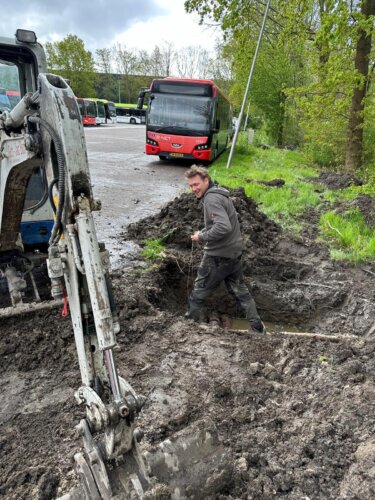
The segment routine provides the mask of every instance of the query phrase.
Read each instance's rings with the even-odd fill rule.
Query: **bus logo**
[[[172,147],[178,148],[182,146],[182,144],[174,143],[170,144],[172,145]]]

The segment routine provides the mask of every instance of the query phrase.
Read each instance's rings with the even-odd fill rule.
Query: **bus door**
[[[106,115],[105,106],[103,102],[99,101],[94,101],[94,103],[96,107],[96,125],[98,126],[106,123]]]
[[[114,103],[110,101],[109,100],[106,104],[105,102],[106,123],[117,123],[117,119],[116,108]]]

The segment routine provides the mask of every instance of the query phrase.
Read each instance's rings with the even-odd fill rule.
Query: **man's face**
[[[202,198],[208,188],[209,184],[209,179],[207,178],[202,179],[199,174],[194,176],[188,179],[188,183],[190,188],[197,198]]]

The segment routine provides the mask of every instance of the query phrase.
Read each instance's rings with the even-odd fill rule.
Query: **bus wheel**
[[[134,118],[130,118],[129,123],[131,124],[135,124],[136,122]]]

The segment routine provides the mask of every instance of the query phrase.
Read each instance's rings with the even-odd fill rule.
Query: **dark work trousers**
[[[234,296],[238,305],[241,307],[250,323],[256,322],[260,320],[256,307],[255,302],[243,280],[243,273],[242,269],[241,256],[234,259],[231,258],[217,257],[204,254],[203,258],[200,265],[189,300],[189,309],[185,317],[199,321],[200,312],[204,303],[205,299],[209,297],[222,281],[224,281],[229,293]]]

